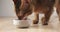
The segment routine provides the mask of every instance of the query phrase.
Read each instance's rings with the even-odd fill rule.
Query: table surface
[[[30,28],[20,29],[22,28],[17,28],[17,27],[13,25],[13,21],[12,20],[16,18],[10,17],[0,17],[0,32],[60,32],[60,23],[58,19],[58,16],[52,16],[49,22],[49,25],[45,26],[41,24],[41,20],[40,19],[39,24],[34,25],[29,27]],[[41,17],[40,16],[40,18],[41,18]]]

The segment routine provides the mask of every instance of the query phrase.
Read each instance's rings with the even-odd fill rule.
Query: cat
[[[43,13],[44,15],[45,16],[41,19],[42,21],[43,26],[44,25],[48,25],[49,20],[51,15],[52,15],[53,11],[54,11],[53,8],[56,3],[56,0],[13,0],[15,7],[16,14],[19,20],[21,20],[25,19],[26,21],[27,17],[28,16],[34,12],[35,13],[35,17],[34,18],[36,19],[33,20],[33,24],[38,24],[39,20],[39,13]],[[56,8],[57,12],[57,13],[60,19],[60,10],[59,12],[60,8],[60,0],[57,1],[59,1],[56,6],[57,10]]]

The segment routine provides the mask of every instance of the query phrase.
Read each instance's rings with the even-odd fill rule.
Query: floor
[[[0,32],[60,32],[60,22],[58,20],[58,16],[55,15],[57,14],[53,15],[52,16],[49,22],[49,25],[45,26],[41,24],[41,19],[39,23],[39,24],[31,26],[31,27],[23,29],[15,27],[13,24],[13,21],[12,20],[16,18],[10,17],[0,17]],[[41,18],[41,15],[40,16]]]

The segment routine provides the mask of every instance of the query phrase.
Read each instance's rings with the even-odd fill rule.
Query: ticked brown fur
[[[35,14],[35,20],[33,20],[34,25],[35,24],[38,24],[39,20],[39,13],[42,13],[46,16],[42,18],[42,24],[44,25],[48,25],[48,22],[53,11],[54,4],[56,3],[56,0],[12,0],[14,1],[16,14],[19,20],[27,19],[27,16],[33,13],[32,12],[36,13]],[[57,1],[59,1],[56,6],[57,10],[57,13],[59,16],[60,19],[60,10],[59,12],[60,8],[60,0]]]

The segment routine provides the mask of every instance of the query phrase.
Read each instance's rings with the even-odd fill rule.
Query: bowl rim
[[[25,20],[13,19],[13,20],[24,21],[33,21],[29,19]]]

